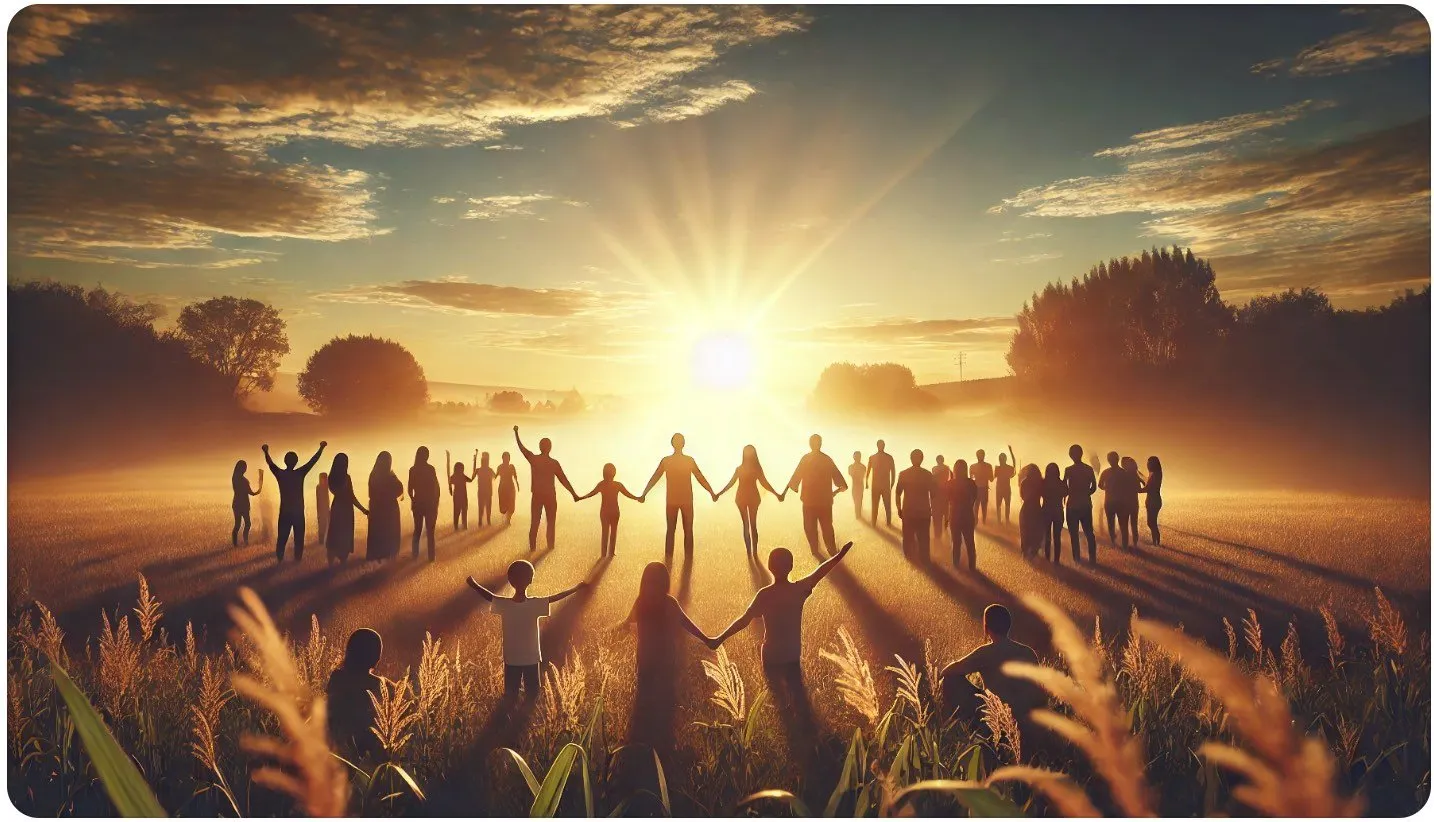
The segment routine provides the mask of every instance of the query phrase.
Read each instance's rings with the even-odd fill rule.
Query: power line
[[[964,351],[960,351],[955,359],[958,365],[958,381],[964,382],[964,362],[966,355]]]

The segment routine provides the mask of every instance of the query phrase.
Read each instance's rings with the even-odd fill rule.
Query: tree
[[[230,381],[234,395],[241,398],[256,390],[267,391],[272,389],[280,360],[290,349],[284,322],[276,308],[257,300],[223,296],[185,306],[179,315],[175,334],[197,359],[209,364]]]
[[[587,410],[587,405],[586,401],[576,389],[572,389],[564,395],[558,409],[560,413],[567,414],[581,414]]]
[[[333,338],[311,356],[298,380],[299,394],[316,413],[334,416],[372,417],[407,415],[426,408],[428,401],[427,383],[422,369],[410,352],[397,342],[370,336],[351,336]]]
[[[531,409],[530,403],[517,391],[506,390],[497,392],[489,396],[487,402],[488,408],[491,412],[504,414],[521,413],[528,413]]]
[[[856,365],[845,362],[829,365],[821,375],[811,397],[811,406],[823,410],[852,415],[918,413],[936,410],[939,404],[935,397],[917,386],[914,375],[908,367],[894,363]]]

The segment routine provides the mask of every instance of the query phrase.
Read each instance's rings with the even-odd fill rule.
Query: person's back
[[[815,581],[808,577],[795,581],[783,580],[767,585],[758,592],[756,611],[763,621],[764,634],[761,649],[763,665],[781,665],[799,663],[801,655],[801,630],[804,605],[814,589]]]
[[[971,465],[970,476],[973,481],[979,490],[987,490],[994,476],[994,472],[991,464],[983,460],[979,460]]]
[[[890,454],[883,451],[879,451],[872,454],[868,461],[868,469],[872,487],[881,489],[890,488],[893,483],[895,472],[894,458]]]
[[[976,483],[968,477],[956,476],[949,485],[949,494],[952,521],[958,523],[968,523],[975,520],[975,506],[978,490]]]
[[[293,512],[302,512],[304,508],[304,484],[308,470],[301,465],[291,468],[272,467],[271,471],[274,475],[274,480],[279,489],[280,503],[280,514],[284,515]]]
[[[693,476],[696,471],[696,464],[693,458],[683,453],[675,453],[663,458],[658,470],[665,477],[667,506],[685,506],[693,504]]]
[[[800,487],[800,499],[804,505],[815,505],[830,506],[834,498],[834,491],[832,481],[833,476],[841,477],[829,455],[819,451],[811,451],[802,457],[797,470]]]
[[[412,493],[412,501],[415,507],[422,508],[437,507],[440,494],[440,487],[435,466],[430,463],[425,462],[411,466],[409,473],[408,483]]]
[[[1086,510],[1092,507],[1093,489],[1095,485],[1094,471],[1089,465],[1083,462],[1076,462],[1067,466],[1064,473],[1064,479],[1068,493],[1066,504],[1067,509]]]
[[[533,496],[545,499],[556,499],[556,479],[559,468],[557,460],[548,455],[540,453],[524,453],[530,464],[530,490]]]
[[[1002,637],[978,647],[967,656],[963,668],[969,673],[979,673],[986,688],[1006,702],[1019,719],[1027,718],[1031,710],[1046,703],[1045,692],[1040,686],[1027,679],[1007,675],[1002,669],[1005,664],[1011,662],[1038,664],[1038,658],[1034,649],[1007,637]]]
[[[936,494],[936,482],[933,473],[917,464],[902,471],[899,476],[897,488],[901,495],[903,516],[931,516],[933,499]]]
[[[857,460],[850,465],[848,471],[852,487],[861,489],[864,485],[864,479],[867,473],[867,466]]]
[[[335,744],[352,746],[361,755],[378,752],[379,744],[372,730],[375,719],[375,708],[369,696],[381,697],[381,679],[369,670],[354,670],[340,666],[331,673],[326,688],[329,734]]]

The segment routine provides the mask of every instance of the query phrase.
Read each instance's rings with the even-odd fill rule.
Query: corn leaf
[[[98,713],[64,670],[52,659],[50,666],[53,680],[63,699],[72,718],[85,750],[99,775],[103,787],[119,813],[126,817],[165,817],[166,813],[138,769],[119,745]]]

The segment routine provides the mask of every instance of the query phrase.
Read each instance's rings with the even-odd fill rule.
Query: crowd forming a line
[[[675,705],[677,639],[683,632],[714,649],[759,618],[763,623],[762,658],[764,671],[778,704],[800,711],[806,695],[800,662],[802,607],[814,588],[852,549],[851,541],[837,551],[832,515],[835,496],[850,491],[858,520],[869,490],[872,526],[883,510],[889,527],[893,500],[901,524],[903,553],[914,562],[929,562],[931,544],[949,533],[954,567],[976,569],[974,529],[986,521],[993,482],[997,522],[1010,522],[1013,490],[1019,494],[1018,522],[1022,555],[1060,562],[1062,529],[1069,529],[1073,559],[1081,560],[1081,533],[1086,537],[1086,562],[1096,564],[1093,497],[1101,489],[1108,537],[1119,533],[1123,549],[1138,544],[1138,500],[1143,494],[1152,543],[1158,545],[1163,472],[1158,456],[1148,458],[1143,476],[1133,458],[1112,452],[1099,476],[1074,444],[1064,471],[1055,463],[1020,467],[1009,445],[993,466],[979,449],[973,464],[959,458],[948,467],[942,455],[930,471],[919,448],[910,453],[910,466],[898,473],[883,440],[864,465],[859,451],[844,475],[813,435],[789,482],[778,492],[769,482],[754,447],[749,444],[726,486],[714,491],[677,433],[642,492],[635,495],[619,482],[611,462],[591,491],[578,495],[544,437],[535,452],[527,449],[514,425],[517,447],[530,466],[530,552],[537,549],[539,523],[545,521],[547,549],[554,548],[559,484],[577,501],[600,497],[601,556],[615,556],[621,495],[641,504],[660,480],[666,483],[665,561],[645,566],[634,604],[623,626],[637,631],[637,704]],[[769,552],[766,563],[774,581],[760,589],[743,612],[723,632],[707,637],[671,594],[670,566],[679,524],[687,557],[693,554],[694,482],[716,501],[734,487],[749,559],[758,557],[760,488],[784,502],[788,490],[800,493],[805,534],[812,553],[826,558],[811,574],[793,579],[793,553],[781,546]],[[346,454],[338,453],[318,483],[318,536],[331,562],[346,561],[354,550],[355,510],[370,519],[366,559],[380,561],[396,558],[400,540],[399,502],[408,494],[413,521],[412,554],[417,559],[425,536],[430,561],[436,558],[435,533],[441,485],[427,447],[420,447],[404,485],[393,471],[391,453],[380,452],[368,480],[368,507],[357,501]],[[540,620],[550,615],[553,604],[587,588],[587,581],[546,597],[528,593],[536,572],[530,561],[518,560],[507,571],[513,595],[499,595],[469,577],[468,583],[503,621],[505,699],[534,698],[542,687]],[[1010,638],[1011,613],[1001,605],[990,605],[982,618],[987,641],[942,671],[942,704],[956,713],[976,711],[979,694],[965,676],[979,672],[987,688],[1011,705],[1021,725],[1043,698],[1040,689],[1001,673],[1007,661],[1035,662],[1034,650]],[[373,669],[382,654],[381,637],[371,629],[360,629],[351,636],[344,659],[329,681],[331,727],[335,740],[372,753],[372,704],[365,696],[378,690]],[[447,459],[446,472],[455,530],[467,529],[468,485],[475,483],[479,525],[490,524],[495,479],[500,513],[510,523],[520,485],[508,452],[494,470],[486,453],[475,452],[471,476]],[[328,445],[325,441],[305,465],[288,451],[282,468],[262,449],[280,492],[276,557],[281,563],[292,536],[295,561],[301,560],[305,542],[305,479]],[[249,484],[242,459],[233,470],[233,544],[250,530],[249,498],[263,489]]]

